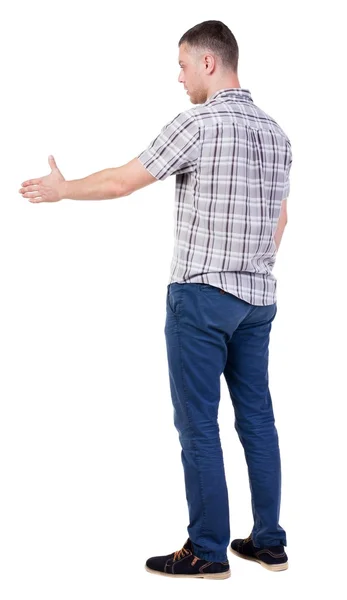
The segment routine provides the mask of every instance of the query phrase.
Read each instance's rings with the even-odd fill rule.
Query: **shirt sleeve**
[[[289,143],[288,148],[289,148],[288,157],[288,162],[286,167],[284,184],[283,197],[285,199],[289,196],[290,190],[290,174],[292,162],[292,157],[291,146]]]
[[[137,157],[153,176],[160,180],[164,180],[171,175],[191,172],[195,170],[199,152],[199,127],[193,114],[188,111],[180,113],[162,128],[158,136]]]

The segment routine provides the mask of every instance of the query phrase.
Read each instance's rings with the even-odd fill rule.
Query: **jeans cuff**
[[[198,551],[198,549],[195,553],[195,549],[194,544],[192,544],[193,548],[193,552],[195,556],[202,559],[214,562],[226,562],[228,559],[226,552],[222,552],[218,553],[214,552],[206,552]]]

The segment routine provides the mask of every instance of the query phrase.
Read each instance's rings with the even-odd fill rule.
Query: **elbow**
[[[124,186],[120,185],[119,184],[116,188],[115,193],[115,198],[119,198],[123,197],[128,196],[132,193],[132,190],[130,190]]]
[[[282,212],[282,214],[280,216],[279,223],[283,228],[287,225],[288,221],[288,217],[287,212]]]

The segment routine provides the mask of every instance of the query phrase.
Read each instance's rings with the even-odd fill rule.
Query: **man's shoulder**
[[[180,129],[184,126],[185,128],[189,126],[191,130],[197,127],[196,113],[194,110],[195,106],[194,108],[181,111],[174,116],[164,125],[163,130],[170,128],[170,130],[175,129]]]
[[[187,125],[193,123],[197,128],[202,122],[204,125],[211,122],[214,126],[219,115],[215,108],[209,111],[209,105],[202,104],[198,104],[177,114],[174,118],[173,121],[177,122],[177,125]],[[255,104],[251,104],[252,110],[252,115],[256,114],[260,120],[259,121],[260,128],[268,129],[269,128],[276,132],[285,139],[290,146],[291,144],[288,135],[275,119],[268,113]],[[232,117],[232,110],[230,114]]]
[[[174,117],[174,120],[183,121],[193,121],[196,119],[197,113],[197,107],[194,106],[194,107],[181,111]]]
[[[265,130],[269,127],[272,131],[276,131],[279,135],[286,139],[286,141],[290,144],[289,138],[287,134],[274,117],[264,110],[255,104],[252,105],[257,114],[260,118]]]

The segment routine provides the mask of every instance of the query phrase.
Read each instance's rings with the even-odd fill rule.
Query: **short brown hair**
[[[209,49],[213,52],[220,58],[223,65],[227,70],[231,70],[237,73],[239,52],[237,42],[233,34],[230,30],[223,22],[216,20],[208,20],[198,24],[186,31],[179,41],[178,46],[184,43],[196,49]]]

